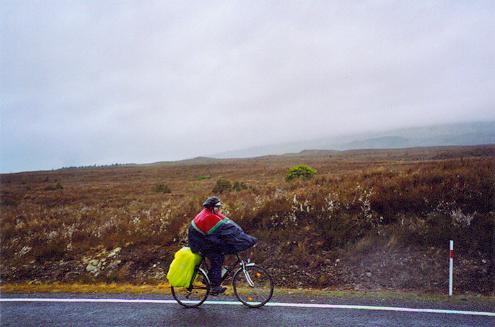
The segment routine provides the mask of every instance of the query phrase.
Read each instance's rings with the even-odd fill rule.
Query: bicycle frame
[[[223,282],[232,271],[233,273],[235,267],[239,264],[241,265],[241,269],[242,269],[245,275],[249,285],[254,288],[254,283],[250,277],[249,273],[246,269],[247,266],[252,266],[255,264],[250,262],[250,259],[248,259],[248,262],[246,262],[240,258],[239,254],[237,252],[236,254],[237,260],[231,267],[227,269],[226,273],[222,277],[221,281]]]
[[[189,286],[187,290],[190,292],[191,292],[193,285],[194,281],[196,278],[198,271],[202,271],[204,275],[207,279],[207,283],[210,284],[209,278],[207,272],[201,267],[203,264],[205,260],[205,256],[201,256],[201,259],[199,263],[196,267],[192,276]]]
[[[223,283],[231,273],[232,272],[234,271],[235,267],[239,265],[240,263],[241,265],[245,262],[238,256],[240,255],[236,254],[237,259],[235,263],[233,263],[230,267],[226,267],[227,271],[225,272],[221,278],[221,282]]]
[[[240,257],[238,253],[234,253],[236,259],[234,263],[223,267],[227,270],[221,275],[221,283],[226,282],[224,281],[232,275],[232,285],[234,293],[238,300],[243,304],[249,307],[256,308],[265,305],[271,298],[273,294],[273,281],[267,270],[252,263],[249,258],[245,260]],[[201,259],[198,265],[195,267],[194,272],[189,284],[184,293],[184,288],[175,290],[172,285],[172,294],[178,303],[186,307],[196,307],[202,304],[207,298],[210,292],[211,283],[207,273],[209,266],[206,262],[206,257],[201,254]],[[261,288],[266,290],[268,286],[269,294],[254,302],[252,297],[246,296],[245,292],[251,287],[254,291]],[[255,272],[256,284],[250,275]],[[260,285],[258,278],[263,275],[263,280]],[[239,287],[239,281],[241,286]]]
[[[233,264],[228,267],[226,267],[227,271],[225,272],[221,278],[221,283],[223,283],[228,277],[232,272],[237,271],[236,267],[239,265],[242,267],[238,269],[242,269],[245,275],[249,285],[254,288],[254,284],[249,274],[246,269],[247,266],[252,266],[256,264],[250,262],[249,258],[247,262],[240,258],[239,254],[237,253],[235,254],[237,259]],[[198,270],[202,270],[205,275],[208,276],[208,273],[201,267],[204,262],[205,262],[205,258],[206,257],[202,256],[201,260],[195,271],[191,280],[191,283],[189,289],[192,287],[193,282],[196,277],[197,273]],[[210,283],[209,279],[207,283]]]

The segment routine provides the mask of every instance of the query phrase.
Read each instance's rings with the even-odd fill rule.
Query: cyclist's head
[[[219,198],[215,196],[213,196],[206,199],[203,204],[203,207],[207,208],[209,210],[217,212],[222,206],[223,205]]]

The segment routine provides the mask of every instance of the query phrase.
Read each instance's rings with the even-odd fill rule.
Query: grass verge
[[[120,294],[124,293],[129,294],[170,294],[170,287],[167,283],[162,283],[154,285],[150,284],[138,285],[131,284],[103,283],[84,284],[80,283],[31,283],[12,283],[0,285],[0,292],[13,294],[14,293],[115,293]]]
[[[480,302],[487,302],[495,304],[495,296],[486,296],[478,294],[470,293],[463,294],[450,297],[447,295],[435,293],[423,293],[411,291],[391,290],[362,291],[348,290],[331,290],[309,289],[296,289],[276,288],[277,295],[309,297],[326,298],[356,298],[374,300],[403,300],[427,302],[463,302],[467,301]]]
[[[446,295],[430,293],[419,293],[407,291],[392,291],[388,290],[372,291],[336,290],[302,289],[276,288],[274,294],[278,296],[324,298],[357,298],[375,300],[402,300],[436,302],[458,302],[469,301],[489,303],[495,304],[495,296],[482,296],[478,294],[468,294],[456,295],[450,298]],[[11,283],[0,285],[0,293],[10,294],[23,293],[80,293],[125,294],[155,294],[170,295],[170,287],[168,283],[138,285],[132,284],[102,283],[87,284],[77,283]],[[230,285],[226,293],[229,296],[234,295]]]

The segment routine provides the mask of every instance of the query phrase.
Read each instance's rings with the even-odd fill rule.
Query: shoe
[[[210,295],[215,296],[221,294],[225,292],[227,288],[225,287],[219,286],[215,286],[217,287],[212,287],[212,289],[210,291]]]

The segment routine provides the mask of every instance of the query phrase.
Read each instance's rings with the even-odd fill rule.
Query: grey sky
[[[495,120],[495,1],[147,1],[3,1],[0,5],[0,48],[1,172],[57,168],[63,166],[172,160],[279,142],[295,141],[363,130],[376,130],[437,123]]]

